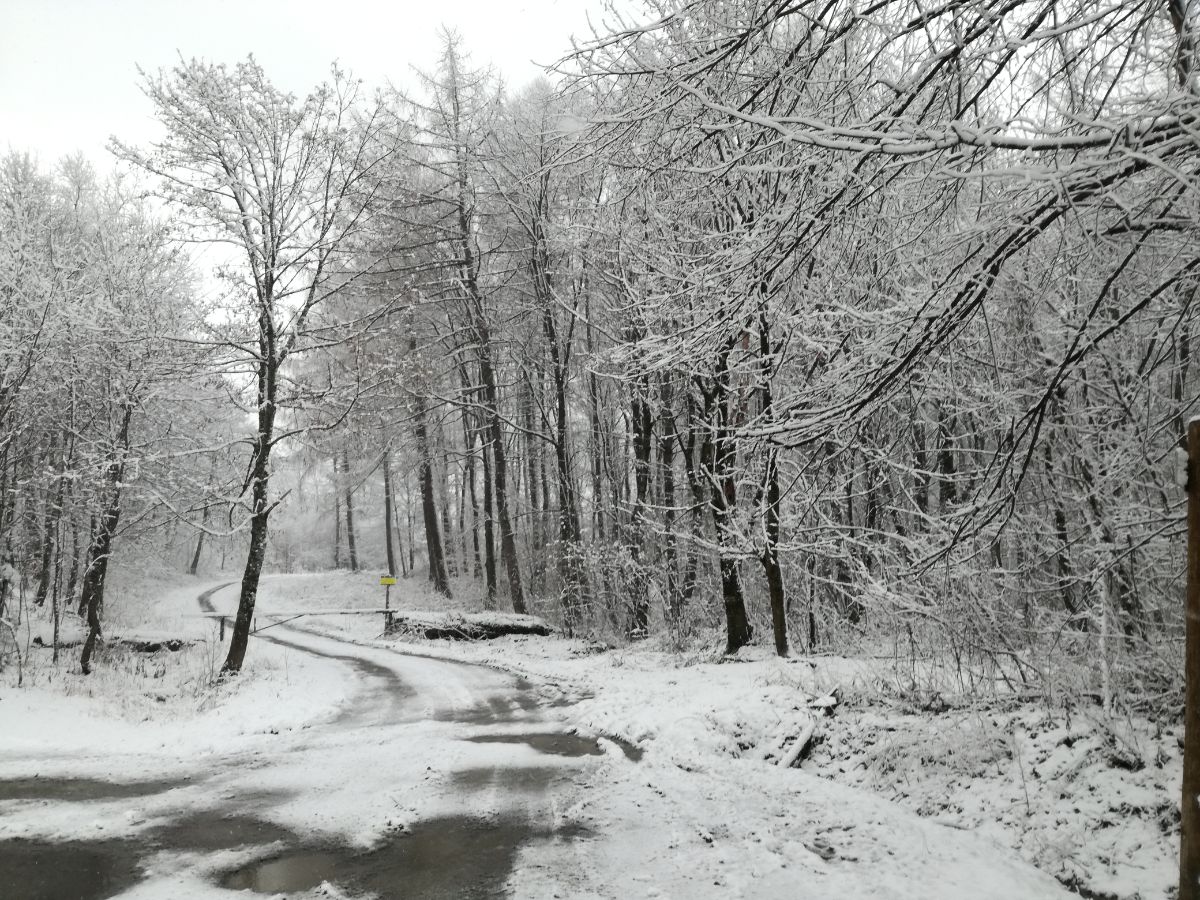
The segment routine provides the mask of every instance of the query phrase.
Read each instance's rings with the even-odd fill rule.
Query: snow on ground
[[[658,849],[667,870],[678,860],[680,883],[710,869],[715,890],[738,854],[757,859],[763,873],[788,864],[838,894],[832,865],[878,865],[891,849],[918,869],[924,859],[954,896],[986,896],[979,884],[995,882],[998,896],[1054,896],[1057,888],[1036,879],[1017,890],[1010,848],[1068,884],[1123,899],[1167,897],[1174,876],[1180,755],[1172,734],[1155,735],[1147,723],[1103,726],[1077,712],[1072,723],[1042,708],[929,712],[895,709],[878,691],[878,662],[830,658],[777,660],[760,648],[749,648],[738,661],[725,661],[716,653],[673,654],[645,645],[622,649],[578,640],[515,637],[477,643],[406,641],[409,651],[486,663],[553,682],[583,696],[571,714],[586,729],[636,742],[647,752],[621,789],[581,803],[579,813],[610,823],[648,817],[655,826],[628,845],[630,852],[654,847],[656,833],[674,835]],[[377,576],[328,573],[273,581],[271,590],[316,606],[377,606]],[[305,627],[338,632],[374,646],[389,646],[375,617],[313,617]],[[800,772],[777,767],[810,726],[814,732],[813,751]],[[970,865],[956,874],[953,857],[975,860],[983,848],[1000,869],[977,880]],[[896,801],[922,818],[898,815],[896,808],[844,786],[864,788]],[[842,702],[831,718],[817,701],[837,688]],[[680,825],[708,806],[713,810],[713,825]],[[427,609],[437,604],[422,585],[420,597],[397,604]],[[718,854],[687,855],[720,846],[729,860],[713,863]],[[808,871],[812,854],[823,859],[820,875]],[[806,847],[807,855],[787,861],[796,846]],[[907,896],[899,884],[880,896]],[[821,808],[837,809],[836,825]],[[912,847],[895,838],[908,830]],[[636,802],[653,814],[638,816]],[[641,889],[631,873],[627,888]],[[679,816],[674,830],[661,824]]]
[[[1177,879],[1181,751],[1175,729],[1159,730],[1146,721],[1105,719],[1085,708],[1071,714],[1030,707],[947,710],[934,714],[876,706],[846,710],[825,725],[823,740],[813,749],[813,771],[873,790],[937,821],[985,834],[1019,849],[1021,854],[1068,884],[1085,887],[1095,894],[1145,899],[1171,896]]]
[[[790,785],[806,798],[828,794],[837,785],[860,787],[894,801],[923,817],[922,833],[937,845],[967,831],[996,846],[1010,847],[1064,883],[1103,896],[1145,900],[1172,896],[1177,877],[1178,797],[1182,760],[1176,734],[1143,721],[1105,722],[1079,709],[1072,715],[1027,705],[1010,710],[963,709],[935,713],[898,710],[882,697],[857,693],[859,662],[835,659],[780,661],[764,654],[743,664],[684,660],[647,649],[615,650],[573,659],[575,642],[514,638],[447,651],[597,687],[595,697],[580,704],[577,711],[590,727],[636,740],[648,747],[647,760],[663,757],[674,766],[730,773],[746,765],[768,793],[772,786],[786,794]],[[802,731],[805,716],[815,718],[813,750],[800,773],[767,765],[787,754],[787,738]],[[836,685],[844,702],[827,718],[818,703]],[[854,802],[853,795],[833,801],[838,810]]]
[[[1144,900],[1169,896],[1177,828],[1178,749],[1172,732],[1155,735],[1142,722],[1121,727],[1029,707],[922,712],[890,706],[875,688],[879,664],[861,659],[778,660],[757,647],[728,662],[715,652],[667,653],[651,643],[621,649],[577,639],[516,637],[477,643],[384,640],[381,615],[313,617],[270,633],[320,647],[313,630],[354,640],[368,659],[443,702],[471,702],[472,692],[392,651],[469,661],[523,674],[578,701],[561,714],[585,732],[634,741],[645,753],[636,763],[611,742],[604,760],[578,781],[569,801],[553,818],[583,826],[576,838],[523,845],[509,886],[514,896],[651,897],[1039,898],[1071,896],[1045,872],[1097,892]],[[452,810],[455,773],[556,763],[528,748],[469,743],[444,722],[413,719],[376,731],[371,747],[348,743],[320,725],[367,687],[342,663],[254,640],[247,673],[234,687],[188,693],[186,677],[164,673],[173,700],[158,704],[143,673],[117,672],[109,681],[34,671],[31,690],[0,689],[0,777],[66,774],[128,781],[146,777],[179,777],[180,785],[150,800],[96,802],[82,818],[72,804],[57,812],[9,802],[0,812],[0,837],[136,834],[184,808],[202,809],[235,800],[295,832],[370,847],[395,826]],[[268,577],[260,592],[260,611],[380,606],[378,574]],[[217,897],[204,874],[230,868],[232,858],[165,856],[155,880],[131,891],[132,896]],[[192,581],[154,598],[158,626],[211,640],[211,623],[188,617],[204,584]],[[394,608],[478,611],[478,597],[443,606],[418,580],[392,588]],[[215,752],[246,764],[199,784],[193,778]],[[800,770],[779,766],[811,732],[813,751]],[[403,791],[378,791],[379,759]],[[433,766],[408,757],[404,748],[420,746],[438,762]],[[485,790],[470,801],[486,812],[500,797]],[[822,701],[836,686],[841,703],[830,718]],[[213,598],[219,608],[234,607],[232,590]]]
[[[99,653],[93,675],[80,674],[77,647],[63,649],[59,664],[51,663],[51,650],[29,647],[22,688],[16,688],[17,668],[11,667],[0,675],[0,778],[73,776],[125,781],[140,779],[143,766],[153,766],[156,772],[187,771],[206,755],[249,747],[264,736],[294,731],[333,716],[355,689],[350,671],[334,662],[266,644],[257,647],[237,683],[214,683],[228,645],[219,644],[213,623],[198,616],[197,595],[218,584],[183,576],[171,581],[118,577],[108,592],[112,621],[106,627],[106,636],[180,636],[196,642],[181,651],[146,654],[116,649]],[[21,632],[27,646],[39,635],[50,643],[50,623],[36,619]],[[62,628],[64,640],[83,634],[71,615]]]
[[[244,676],[225,686],[201,710],[173,697],[174,714],[145,719],[129,715],[130,707],[85,684],[66,695],[60,689],[70,676],[59,671],[52,682],[0,690],[0,780],[38,777],[49,780],[61,777],[118,782],[130,788],[128,795],[39,799],[44,793],[0,801],[0,842],[12,839],[128,841],[139,847],[179,828],[224,834],[229,816],[273,829],[249,852],[164,849],[150,858],[146,881],[131,890],[129,897],[229,897],[211,882],[237,864],[297,846],[369,849],[387,842],[405,826],[462,814],[466,802],[472,815],[542,819],[544,786],[561,777],[569,782],[575,759],[542,753],[522,743],[495,742],[494,734],[557,729],[559,712],[541,705],[559,696],[494,669],[421,659],[280,629],[266,633],[292,645],[279,647],[263,638],[253,639]],[[137,694],[139,680],[112,676],[114,691]],[[194,584],[177,598],[187,611],[207,584]],[[218,606],[235,603],[232,589],[214,595]],[[477,742],[477,720],[488,723],[485,741]],[[290,713],[301,713],[293,728],[284,726]],[[163,596],[155,603],[174,603],[175,596]],[[156,781],[139,793],[139,781]]]

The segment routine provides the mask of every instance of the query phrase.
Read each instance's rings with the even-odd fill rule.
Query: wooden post
[[[394,584],[396,580],[394,575],[389,573],[380,577],[380,584],[385,587],[385,605],[384,609],[385,625],[385,635],[391,631],[393,622],[392,614],[390,611],[390,587]]]
[[[226,620],[224,616],[221,616],[219,619],[220,626],[219,631],[219,641],[223,642],[225,638],[225,634]]]
[[[1187,500],[1187,519],[1188,523],[1186,603],[1184,749],[1181,807],[1181,836],[1179,900],[1200,900],[1200,418],[1194,418],[1188,423]]]

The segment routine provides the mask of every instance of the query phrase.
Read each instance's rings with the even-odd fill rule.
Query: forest
[[[481,65],[453,32],[442,33],[439,65],[402,88],[369,86],[341,67],[303,97],[281,90],[253,57],[231,66],[192,58],[141,78],[160,136],[144,147],[113,138],[111,174],[77,157],[50,164],[10,149],[0,168],[0,652],[20,655],[19,624],[32,614],[87,622],[79,663],[89,672],[103,631],[109,561],[156,559],[179,573],[222,570],[242,580],[226,673],[242,668],[261,573],[349,568],[430,581],[437,593],[478,595],[483,608],[538,614],[566,632],[624,644],[659,635],[672,647],[708,639],[732,654],[753,641],[789,653],[891,656],[918,685],[937,671],[969,694],[1057,698],[1146,713],[1179,711],[1182,680],[1185,432],[1199,389],[1191,348],[1200,260],[1197,172],[1200,119],[1194,13],[1184,1],[972,0],[928,4],[902,0],[690,0],[647,3],[635,20],[615,12],[542,80],[513,89]]]

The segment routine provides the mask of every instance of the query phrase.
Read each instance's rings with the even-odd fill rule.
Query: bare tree
[[[231,293],[231,333],[224,343],[231,356],[243,364],[235,373],[253,379],[253,402],[249,405],[257,421],[243,488],[250,527],[250,544],[239,596],[239,606],[224,672],[237,673],[243,664],[267,544],[269,515],[279,501],[269,495],[271,449],[289,434],[278,430],[277,417],[287,398],[284,363],[322,341],[307,329],[312,312],[348,282],[349,256],[365,226],[388,150],[380,144],[378,109],[360,109],[360,85],[335,68],[332,81],[300,101],[274,87],[252,57],[230,69],[194,60],[182,62],[171,71],[145,76],[144,89],[167,133],[146,152],[115,142],[117,154],[157,176],[160,195],[174,206],[199,238],[232,250],[236,257],[225,270]]]

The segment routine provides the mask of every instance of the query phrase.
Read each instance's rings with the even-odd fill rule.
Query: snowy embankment
[[[942,885],[914,896],[1056,896],[1057,886],[1023,875],[1016,853],[1061,881],[1093,896],[1148,900],[1168,896],[1175,877],[1180,759],[1175,735],[1142,722],[1106,723],[1084,710],[1052,712],[1039,706],[916,710],[880,687],[889,674],[879,661],[826,658],[779,660],[755,647],[726,662],[715,651],[684,655],[657,650],[650,643],[619,649],[579,640],[514,637],[479,643],[382,639],[382,622],[370,616],[310,619],[305,627],[334,631],[364,643],[497,666],[551,682],[582,698],[571,714],[585,728],[636,743],[646,753],[640,765],[630,766],[613,750],[614,786],[583,800],[577,812],[598,822],[646,822],[621,834],[611,851],[630,854],[610,866],[630,891],[676,896],[700,879],[717,891],[736,887],[765,897],[800,878],[813,886],[815,896],[849,896],[851,871],[880,864],[903,872],[884,896],[908,897],[907,884]],[[271,579],[266,597],[306,595],[313,604],[374,605],[378,588],[374,577],[332,574]],[[405,583],[393,591],[393,606],[429,608],[438,602],[424,594],[409,602]],[[794,759],[801,740],[812,740],[802,760]]]
[[[50,645],[52,629],[47,617],[35,615],[20,631],[25,662],[23,687],[17,688],[18,669],[12,665],[0,675],[0,778],[71,776],[123,781],[139,779],[147,769],[159,776],[193,768],[195,758],[249,748],[264,736],[294,731],[334,715],[355,687],[347,669],[334,662],[263,643],[249,656],[242,676],[228,684],[215,680],[227,648],[218,641],[214,623],[196,615],[198,594],[223,582],[180,576],[171,581],[118,574],[108,590],[109,621],[105,630],[108,640],[182,638],[188,644],[177,652],[142,653],[119,649],[100,650],[93,675],[80,674],[77,647],[61,650],[59,664],[51,662],[51,648],[35,646],[35,637]],[[66,616],[60,633],[63,641],[78,640],[84,631],[73,615]]]
[[[463,647],[442,642],[435,652],[510,668],[595,693],[573,710],[588,727],[634,741],[646,751],[649,818],[659,821],[680,810],[686,796],[714,816],[707,832],[677,832],[662,863],[671,867],[674,849],[719,845],[758,858],[766,872],[795,841],[836,868],[839,860],[856,865],[886,864],[911,868],[903,879],[946,886],[945,896],[1006,896],[1053,896],[1032,883],[1016,891],[1008,861],[1012,850],[1056,879],[1090,896],[1146,900],[1169,897],[1176,877],[1180,756],[1173,733],[1158,733],[1147,723],[1104,724],[1079,712],[1069,721],[1032,706],[1007,710],[965,709],[921,713],[878,695],[863,675],[872,668],[859,661],[838,659],[779,661],[762,650],[739,662],[689,659],[644,648],[589,653],[585,642],[515,638]],[[811,727],[812,742],[796,770],[779,768]],[[830,716],[825,709],[834,687],[842,701]],[[993,859],[999,871],[978,870],[980,856]],[[598,802],[615,819],[622,815],[609,799]],[[687,862],[678,871],[681,886],[689,875]]]

